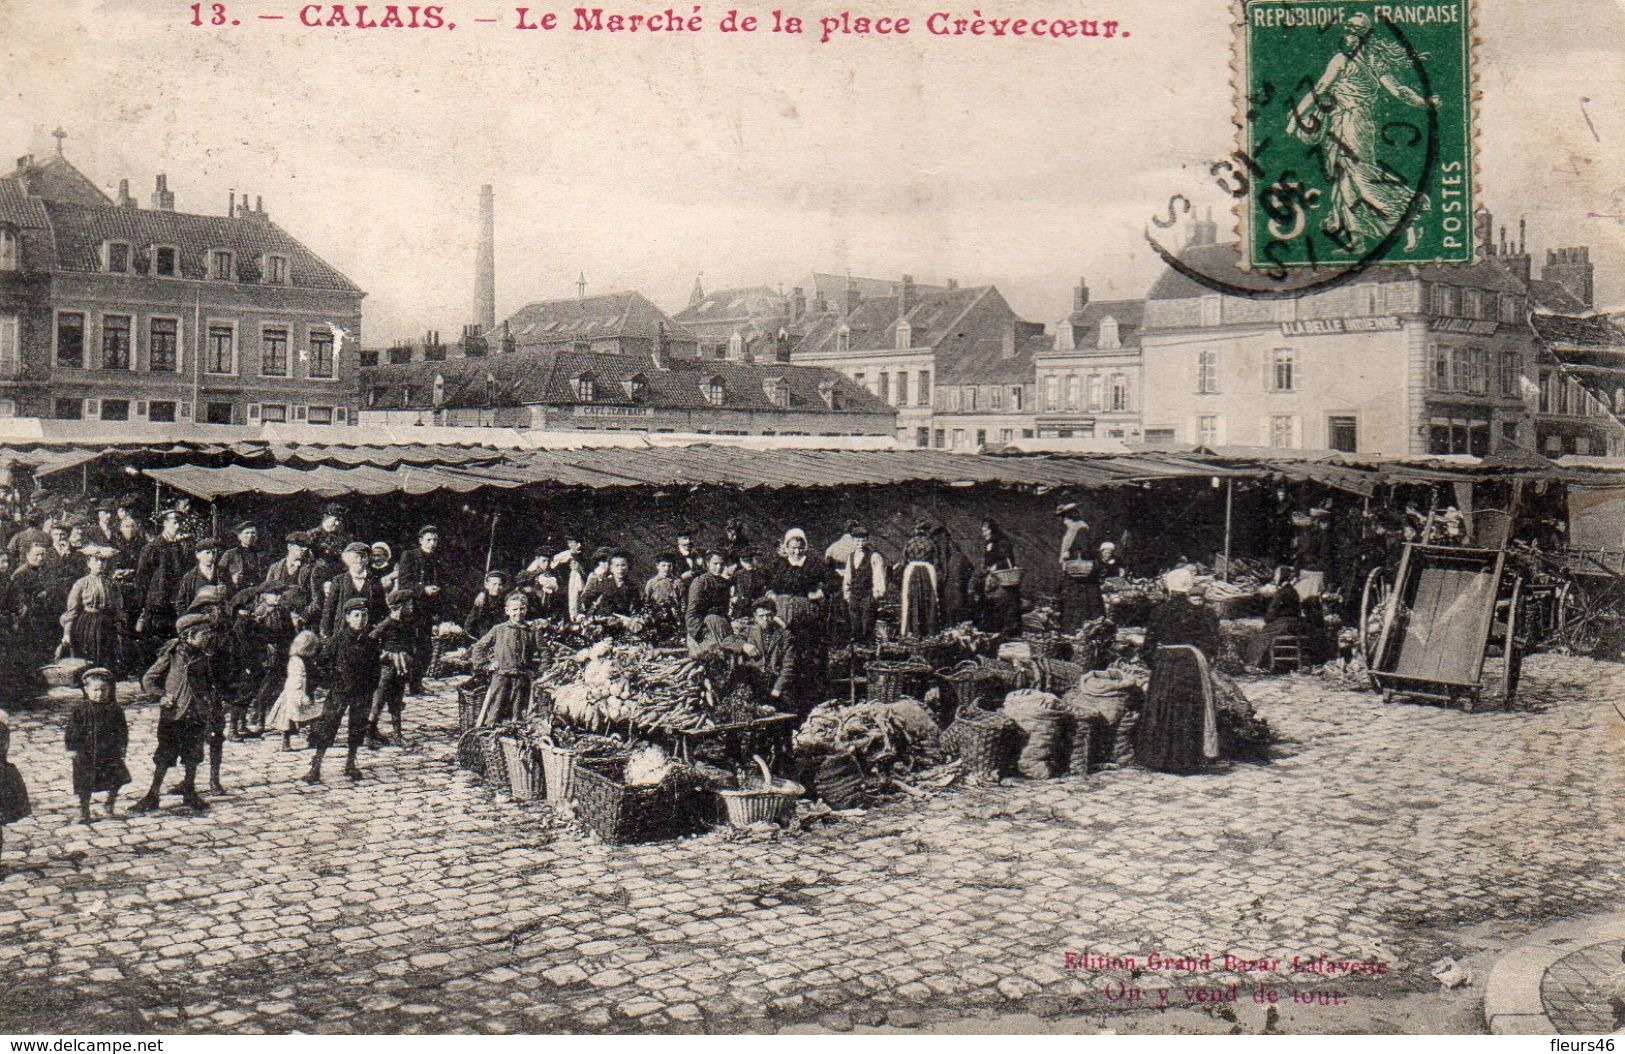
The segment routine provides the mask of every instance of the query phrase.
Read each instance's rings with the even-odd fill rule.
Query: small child
[[[107,668],[93,667],[84,671],[80,678],[82,698],[74,703],[65,727],[65,748],[73,754],[72,771],[73,789],[80,802],[80,821],[87,826],[95,822],[90,809],[93,793],[107,791],[106,814],[113,817],[118,792],[132,780],[125,759],[128,742],[128,727],[125,715],[117,699],[114,675]]]
[[[5,826],[32,814],[26,787],[17,768],[8,761],[10,738],[9,715],[0,710],[0,854],[3,854]]]
[[[489,670],[491,680],[481,712],[483,726],[506,720],[522,720],[529,708],[530,679],[536,660],[536,641],[530,629],[524,625],[528,604],[524,593],[509,594],[505,606],[506,621],[495,626],[474,644],[470,654],[471,664],[476,671]]]
[[[402,719],[405,694],[415,672],[411,657],[413,642],[409,623],[413,614],[413,595],[409,590],[397,589],[390,592],[386,599],[390,614],[369,632],[370,638],[378,644],[380,651],[380,670],[368,721],[367,738],[369,748],[384,745],[404,746]],[[385,709],[389,712],[393,730],[393,740],[381,734],[378,724]]]
[[[280,752],[292,752],[292,736],[299,726],[316,720],[323,714],[323,706],[312,697],[307,663],[319,643],[316,634],[308,629],[299,632],[290,645],[283,687],[266,721],[267,728],[281,731],[283,738]]]

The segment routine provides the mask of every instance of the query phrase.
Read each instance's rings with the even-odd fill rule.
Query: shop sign
[[[1498,331],[1498,322],[1491,320],[1483,320],[1452,318],[1436,318],[1430,321],[1429,327],[1431,331],[1482,336],[1492,336]]]
[[[594,404],[578,404],[573,406],[573,411],[576,416],[601,417],[652,417],[655,413],[655,408],[643,406],[602,405]]]
[[[1400,331],[1403,325],[1399,318],[1390,316],[1373,317],[1310,319],[1280,322],[1281,335],[1287,337],[1351,334]]]

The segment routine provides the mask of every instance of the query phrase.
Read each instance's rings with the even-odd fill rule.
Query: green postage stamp
[[[1241,221],[1248,266],[1270,273],[1312,267],[1342,268],[1430,262],[1470,262],[1473,258],[1473,23],[1469,0],[1378,2],[1371,0],[1242,0],[1239,61],[1244,161],[1252,175]]]

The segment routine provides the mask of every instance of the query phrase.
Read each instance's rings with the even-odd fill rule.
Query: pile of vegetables
[[[629,731],[678,733],[706,731],[717,726],[702,664],[684,656],[666,657],[644,644],[616,644],[603,640],[555,665],[540,679],[550,690],[555,715],[580,728],[600,730],[623,727]]]
[[[1000,635],[979,630],[972,622],[967,621],[955,626],[944,629],[936,636],[942,640],[952,644],[973,655],[989,655],[995,653],[1001,639]]]
[[[833,700],[816,707],[795,734],[793,744],[798,753],[829,754],[854,753],[868,771],[905,772],[930,766],[944,760],[939,726],[921,703],[908,699],[901,699],[891,703],[863,702],[853,704]]]

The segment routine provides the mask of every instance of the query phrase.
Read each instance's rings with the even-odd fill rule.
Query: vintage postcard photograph
[[[452,1036],[879,1036],[937,1044],[949,1035],[1139,1037],[1530,1036],[1542,1051],[1611,1051],[1625,1013],[1625,2],[1609,0],[805,0],[314,2],[279,0],[0,0],[0,413],[0,1030],[11,1050],[152,1052],[244,1037]]]

